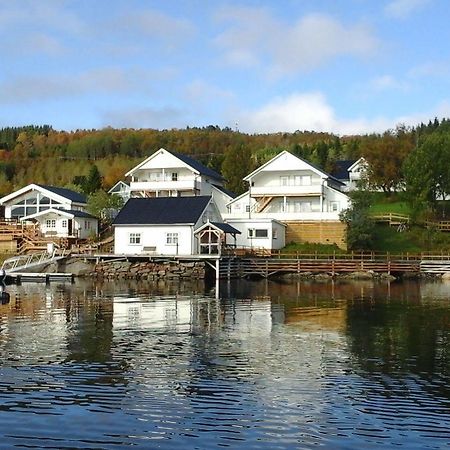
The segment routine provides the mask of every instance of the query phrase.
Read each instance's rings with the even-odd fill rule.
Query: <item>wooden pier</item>
[[[219,278],[232,278],[259,277],[268,278],[273,276],[291,273],[298,274],[317,274],[321,273],[333,276],[358,272],[368,272],[398,276],[406,274],[417,274],[421,273],[442,274],[450,271],[450,255],[412,254],[395,255],[368,253],[336,254],[311,254],[305,255],[279,252],[267,257],[235,256],[221,257],[219,264]]]

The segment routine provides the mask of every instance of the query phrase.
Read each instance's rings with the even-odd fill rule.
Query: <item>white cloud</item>
[[[408,91],[411,87],[409,83],[405,80],[401,80],[397,79],[391,75],[384,75],[373,79],[368,83],[371,89],[377,92],[392,90],[401,91]]]
[[[304,131],[331,132],[341,135],[362,134],[383,131],[394,128],[397,124],[416,125],[422,121],[428,121],[430,117],[448,117],[450,113],[450,102],[443,102],[437,105],[431,110],[405,116],[368,118],[364,117],[346,119],[338,117],[335,111],[329,104],[323,94],[319,92],[311,93],[295,93],[289,96],[277,98],[258,109],[241,112],[238,116],[239,129],[245,132],[254,133],[287,132]]]
[[[139,70],[130,70],[126,71],[116,67],[106,67],[98,69],[66,75],[38,76],[22,76],[0,83],[0,104],[19,104],[25,102],[40,100],[48,101],[63,98],[73,98],[81,95],[94,93],[98,94],[105,93],[113,94],[118,93],[128,93],[138,91],[145,94],[152,79],[152,73]]]
[[[247,8],[224,8],[217,15],[218,20],[228,24],[226,29],[216,37],[215,43],[224,50],[224,61],[233,64],[244,66],[268,66],[270,70],[270,75],[275,76],[313,69],[339,56],[349,55],[359,57],[366,57],[375,52],[379,45],[378,40],[367,25],[361,24],[345,24],[327,15],[321,14],[312,14],[304,16],[293,23],[287,23],[277,19],[267,9]]]
[[[392,0],[387,4],[385,8],[385,12],[388,16],[396,18],[404,18],[408,16],[414,12],[422,8],[431,1],[429,0]]]

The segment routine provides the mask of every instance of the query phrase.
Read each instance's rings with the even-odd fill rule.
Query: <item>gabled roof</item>
[[[198,220],[208,205],[211,200],[211,196],[199,196],[195,197],[169,197],[147,198],[130,198],[114,220],[113,225],[152,225],[185,224],[195,224]]]
[[[212,186],[226,195],[232,199],[236,198],[236,194],[233,192],[219,185],[213,184],[212,185]]]
[[[50,208],[21,218],[20,220],[24,221],[46,215],[50,213],[56,214],[62,216],[69,218],[79,217],[80,218],[87,218],[99,220],[97,218],[88,213],[83,211],[73,210],[68,210],[56,208]]]
[[[331,175],[318,168],[309,162],[300,157],[297,156],[285,150],[284,150],[261,166],[245,177],[243,179],[244,181],[248,181],[255,175],[261,171],[277,159],[281,157],[286,154],[298,159],[309,166],[311,170],[319,175],[323,178],[330,178],[334,179],[337,183],[343,184],[339,180],[335,178]]]
[[[241,231],[238,230],[227,223],[219,222],[207,222],[200,227],[194,232],[197,233],[205,228],[210,227],[215,228],[225,233],[230,234],[241,234]]]
[[[56,198],[61,201],[69,200],[76,203],[86,204],[86,200],[85,196],[69,189],[51,186],[40,185],[32,183],[33,184],[28,185],[1,198],[0,199],[0,204],[3,204],[27,192],[31,191],[36,190],[47,196],[51,197]]]
[[[126,173],[125,176],[131,176],[133,172],[141,168],[143,165],[163,152],[167,152],[178,159],[184,164],[188,166],[195,172],[202,175],[208,176],[215,179],[219,180],[223,180],[222,176],[213,170],[207,167],[198,161],[186,155],[161,148],[159,150],[151,155],[135,167]]]
[[[367,161],[364,157],[360,157],[358,160],[354,161],[352,165],[347,169],[350,171],[352,171],[357,165],[362,164],[367,165]]]
[[[125,192],[129,190],[130,188],[129,184],[128,184],[123,181],[119,181],[107,191],[109,192],[107,193],[124,192]],[[115,191],[116,186],[117,187],[123,187],[126,189],[120,189],[117,191]]]
[[[74,202],[79,203],[86,203],[86,198],[84,195],[69,189],[65,188],[51,186],[43,185],[38,185],[40,184],[36,185],[39,186],[51,192],[62,197],[64,197]]]
[[[340,180],[349,180],[349,170],[352,165],[357,161],[355,160],[337,160],[339,161],[335,161],[333,171],[332,170],[332,175],[336,178]]]

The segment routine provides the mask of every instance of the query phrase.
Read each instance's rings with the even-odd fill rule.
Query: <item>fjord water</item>
[[[0,448],[107,449],[138,448],[184,449],[239,448],[251,449],[330,448],[357,449],[370,448],[441,449],[450,445],[450,283],[357,283],[241,282],[221,285],[218,297],[201,283],[180,285],[79,281],[75,284],[10,286],[11,302],[0,306]]]

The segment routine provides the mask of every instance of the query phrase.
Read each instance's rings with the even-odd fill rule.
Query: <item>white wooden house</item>
[[[223,179],[221,175],[192,158],[188,156],[161,148],[156,152],[125,174],[126,177],[131,177],[130,186],[131,197],[166,197],[189,196],[212,196],[213,186],[220,187],[223,185]]]
[[[113,222],[114,232],[114,254],[139,255],[190,255],[204,253],[219,253],[221,244],[225,244],[227,234],[238,235],[239,231],[222,222],[220,214],[211,196],[189,196],[179,197],[130,198]]]
[[[251,222],[263,219],[273,220],[286,225],[285,230],[281,229],[277,231],[280,241],[271,241],[272,248],[280,248],[281,236],[285,231],[282,242],[299,241],[304,241],[330,244],[335,243],[341,247],[345,247],[345,226],[339,221],[339,213],[349,206],[350,199],[342,190],[344,184],[337,179],[302,159],[285,150],[244,178],[249,187],[248,191],[230,201],[227,206],[227,211],[223,214],[224,220],[236,226],[242,233],[237,240],[246,246],[254,246],[254,239],[245,230],[255,228]],[[240,228],[234,220],[241,219]],[[312,226],[314,233],[309,232]]]
[[[86,239],[98,233],[98,219],[89,214],[85,211],[86,205],[86,200],[85,196],[77,192],[64,188],[34,184],[30,184],[0,199],[0,204],[4,206],[6,219],[15,219],[20,221],[37,223],[42,234],[46,237],[57,237]]]
[[[295,220],[311,220],[315,221],[334,220],[339,220],[339,213],[349,206],[349,197],[340,190],[344,185],[340,181],[302,159],[293,155],[287,151],[283,151],[243,179],[249,183],[249,190],[229,203],[225,218],[270,218],[282,221]]]
[[[46,237],[71,238],[86,239],[90,238],[98,234],[98,219],[84,211],[57,209],[51,208],[40,212],[26,216],[20,219],[22,221],[31,221],[39,223],[39,227],[42,234]]]
[[[84,195],[69,189],[51,186],[47,186],[36,184],[30,184],[12,193],[0,198],[0,205],[4,205],[5,219],[20,219],[52,208],[69,210],[84,211],[86,207],[86,199]]]

